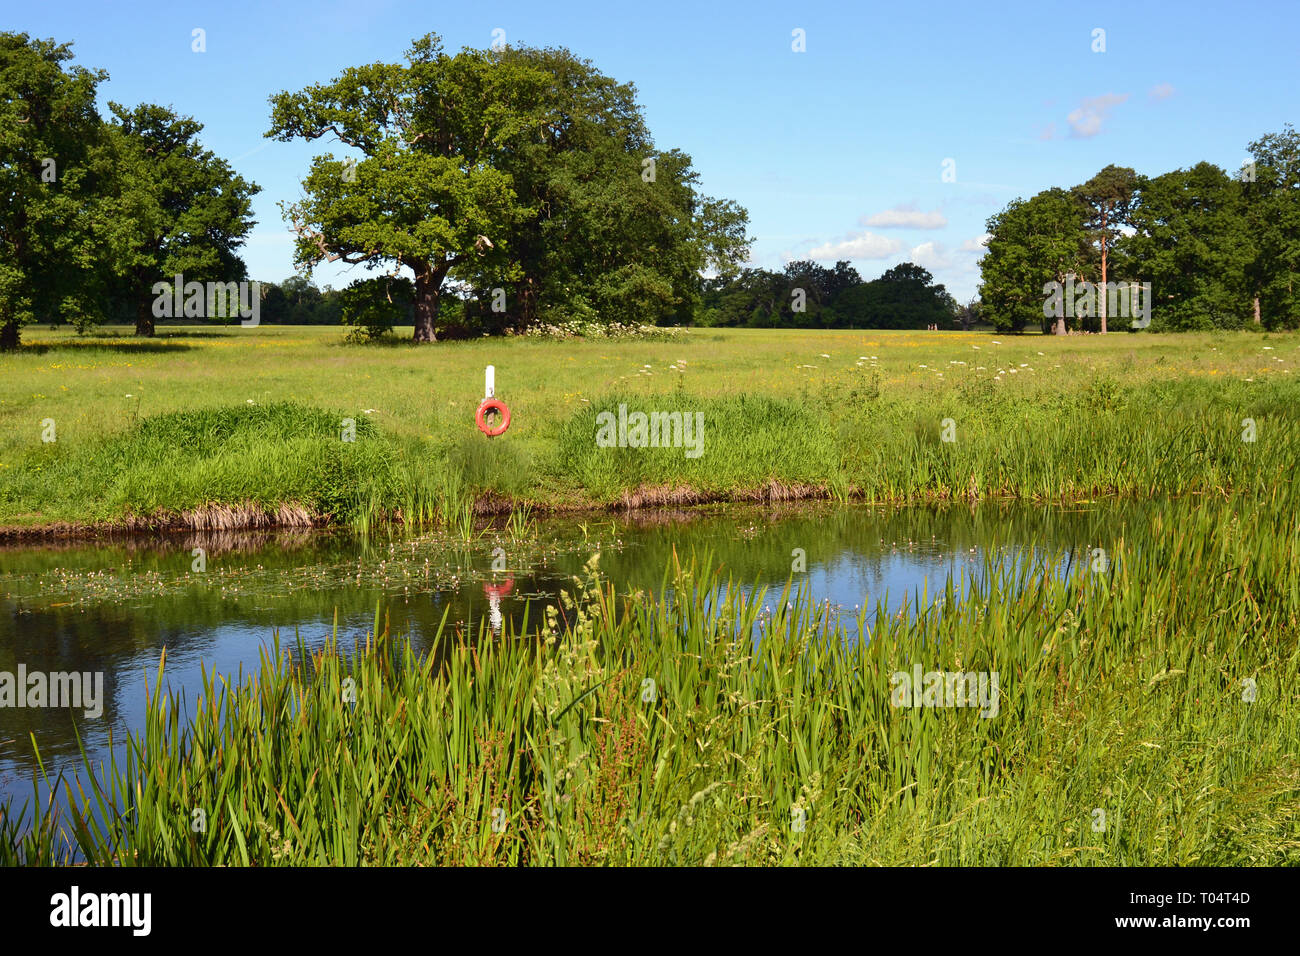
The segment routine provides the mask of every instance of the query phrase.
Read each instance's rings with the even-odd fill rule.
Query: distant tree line
[[[1128,167],[1108,166],[1087,182],[1069,189],[1050,188],[1026,200],[1017,199],[988,221],[987,252],[982,260],[981,307],[984,315],[997,329],[1012,332],[1040,326],[1044,332],[1111,331],[1130,327],[1130,316],[1116,323],[1109,296],[1098,295],[1092,308],[1065,311],[1073,314],[1044,314],[1050,284],[1149,284],[1151,303],[1149,314],[1151,330],[1236,329],[1242,328],[1289,329],[1300,327],[1300,135],[1288,124],[1282,133],[1265,135],[1248,146],[1251,158],[1235,175],[1207,162],[1154,177],[1141,176]]]
[[[929,270],[909,262],[900,263],[875,280],[867,281],[844,259],[829,269],[809,260],[791,261],[781,273],[759,268],[745,269],[735,276],[721,276],[705,280],[697,324],[705,326],[835,329],[867,328],[900,329],[952,328],[961,325],[968,327],[975,317],[971,309],[959,306],[942,284],[935,283]]]
[[[314,325],[339,325],[342,319],[342,305],[340,293],[327,285],[322,290],[307,278],[295,275],[278,284],[271,282],[260,282],[262,299],[260,318],[262,322],[270,324]]]

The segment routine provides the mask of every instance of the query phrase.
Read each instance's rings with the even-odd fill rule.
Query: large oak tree
[[[415,341],[434,341],[445,281],[458,279],[481,300],[505,298],[515,326],[536,322],[543,310],[609,321],[689,321],[698,302],[702,271],[733,272],[748,251],[745,210],[729,202],[702,197],[689,156],[678,150],[655,150],[630,84],[619,84],[565,50],[510,48],[444,54],[436,34],[415,41],[404,64],[378,64],[346,70],[334,82],[272,97],[272,137],[316,139],[331,134],[364,156],[358,163],[325,155],[316,159],[304,184],[306,198],[285,208],[298,234],[297,260],[304,267],[337,260],[395,272],[404,265],[414,274]]]
[[[517,63],[551,78],[541,93],[542,120],[497,155],[497,167],[509,173],[516,190],[535,212],[512,228],[507,253],[496,252],[472,264],[471,284],[482,294],[495,286],[512,287],[511,310],[517,325],[530,325],[543,312],[560,317],[598,317],[608,322],[691,322],[700,299],[703,272],[734,276],[748,252],[747,213],[735,203],[703,196],[690,156],[681,150],[657,148],[647,128],[632,84],[617,82],[567,50],[509,47],[489,53],[503,68]]]
[[[483,52],[466,51],[454,57],[444,53],[438,36],[429,34],[412,44],[405,64],[375,64],[347,69],[332,82],[272,96],[272,126],[266,135],[284,141],[296,138],[314,140],[330,134],[362,154],[361,160],[317,156],[303,185],[306,197],[284,208],[297,233],[296,260],[302,267],[335,260],[393,271],[403,265],[414,273],[414,340],[435,341],[443,283],[454,268],[494,248],[504,253],[506,230],[532,212],[515,194],[509,175],[493,167],[494,151],[506,147],[521,130],[543,122],[537,104],[549,78],[521,63],[502,68]]]

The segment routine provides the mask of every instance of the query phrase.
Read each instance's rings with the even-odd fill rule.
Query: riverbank
[[[363,530],[384,522],[456,524],[526,506],[538,513],[635,509],[729,501],[780,501],[822,498],[894,503],[1005,498],[1039,501],[1260,491],[1286,478],[1300,454],[1300,341],[1288,335],[1235,334],[1008,337],[952,333],[688,330],[669,340],[492,340],[424,346],[347,346],[333,327],[165,328],[155,341],[34,330],[21,353],[0,357],[0,537],[74,537],[106,532],[344,525]],[[495,440],[478,433],[473,420],[486,364],[496,365],[498,394],[512,407],[512,428]],[[635,413],[678,415],[690,430],[671,421],[660,447],[638,447]]]

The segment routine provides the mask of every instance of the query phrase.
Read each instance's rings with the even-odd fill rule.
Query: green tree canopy
[[[1255,257],[1246,270],[1255,295],[1255,321],[1271,329],[1300,328],[1300,134],[1289,123],[1282,133],[1267,134],[1249,146],[1255,165],[1252,176],[1240,177],[1246,200],[1251,233],[1255,238]]]
[[[1150,306],[1153,329],[1240,328],[1252,322],[1273,329],[1300,327],[1300,135],[1289,123],[1281,133],[1267,134],[1249,145],[1252,159],[1235,177],[1206,162],[1150,178],[1137,175],[1128,167],[1108,166],[1087,182],[1068,191],[1049,189],[1027,201],[1018,199],[989,221],[989,250],[982,262],[981,314],[1001,330],[1021,330],[1037,317],[1045,282],[1065,283],[1070,275],[1103,285],[1118,273],[1124,282],[1150,282]],[[1070,325],[1092,327],[1093,319],[1067,316],[1056,319],[1054,330],[1064,333]],[[1106,330],[1108,294],[1095,300],[1101,330]]]
[[[297,233],[296,261],[307,268],[324,261],[342,261],[374,268],[406,266],[414,273],[414,339],[421,342],[435,341],[442,284],[452,269],[493,248],[504,250],[506,229],[534,212],[519,201],[508,175],[492,167],[492,152],[541,119],[534,102],[548,80],[543,73],[521,68],[497,70],[485,54],[468,51],[455,57],[444,54],[438,36],[430,34],[412,44],[405,64],[375,64],[347,69],[334,81],[295,93],[283,92],[272,96],[272,125],[266,136],[285,141],[297,138],[314,140],[330,134],[362,154],[362,160],[317,156],[303,185],[306,198],[283,208]]]
[[[842,259],[830,269],[810,260],[789,261],[781,274],[762,269],[745,269],[733,277],[713,277],[705,283],[700,324],[781,328],[878,328],[923,329],[931,325],[947,326],[959,316],[956,302],[942,284],[935,283],[929,271],[914,263],[902,263],[886,271],[881,277],[865,283],[854,267]],[[802,302],[803,310],[796,311],[795,302]]]
[[[73,56],[69,45],[31,38],[26,33],[0,32],[0,350],[18,347],[21,328],[40,317],[71,316],[80,323],[94,317],[102,300],[96,256],[107,217],[102,203],[104,178],[108,175],[101,153],[101,124],[95,105],[96,87],[108,74],[68,64]]]
[[[499,158],[498,167],[510,173],[516,188],[538,212],[516,224],[511,233],[508,256],[492,255],[471,283],[480,289],[514,284],[511,306],[520,325],[528,325],[542,311],[599,316],[610,322],[690,322],[700,297],[702,272],[734,275],[748,250],[747,215],[737,204],[702,196],[689,155],[681,151],[657,149],[645,124],[633,85],[614,81],[565,49],[504,48],[490,53],[502,67],[516,62],[552,78],[542,93],[543,124],[522,134]],[[506,275],[503,264],[517,271]]]
[[[1081,274],[1087,261],[1086,209],[1077,197],[1064,189],[1052,188],[1025,200],[1016,199],[986,223],[990,238],[981,264],[982,278],[980,293],[982,317],[1001,332],[1020,331],[1037,322],[1061,335],[1068,329],[1066,316],[1051,322],[1044,316],[1045,284],[1052,282],[1066,283],[1068,276]]]
[[[1123,248],[1142,280],[1152,283],[1154,329],[1240,328],[1252,320],[1253,290],[1248,271],[1257,257],[1241,182],[1211,163],[1203,163],[1140,181],[1131,214],[1135,233],[1123,240]]]
[[[176,275],[183,275],[186,281],[238,281],[246,278],[246,269],[237,252],[254,223],[251,217],[251,197],[261,190],[233,172],[230,166],[196,141],[203,125],[158,105],[142,104],[130,110],[117,103],[109,103],[115,118],[107,127],[118,181],[112,232],[117,274],[125,281],[127,296],[136,304],[136,333],[154,335],[151,288],[157,280],[171,282]]]
[[[679,151],[654,151],[630,85],[616,83],[567,51],[517,48],[444,54],[437,35],[415,41],[404,64],[377,64],[347,70],[332,83],[272,97],[272,137],[315,139],[330,133],[365,157],[358,162],[320,156],[304,184],[308,198],[285,209],[298,232],[297,261],[304,266],[335,260],[414,272],[415,340],[435,339],[440,299],[447,279],[463,282],[482,299],[508,289],[516,324],[529,324],[547,307],[624,321],[690,320],[706,267],[732,271],[747,249],[743,209],[699,195],[689,157]]]
[[[895,329],[924,329],[931,325],[948,327],[956,316],[956,304],[943,285],[934,282],[932,274],[922,266],[905,261],[889,269],[879,278],[850,288],[837,298],[835,305],[837,315],[844,326]]]

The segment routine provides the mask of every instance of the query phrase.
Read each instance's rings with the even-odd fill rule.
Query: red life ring
[[[478,408],[476,418],[477,427],[487,436],[494,437],[504,433],[510,425],[511,417],[508,407],[499,400],[492,398],[483,401]],[[486,423],[485,416],[487,412],[494,410],[502,416],[502,420],[496,428],[490,428]]]
[[[494,597],[501,598],[511,593],[514,585],[513,576],[509,576],[501,585],[484,583],[483,588],[485,595],[490,598]]]

